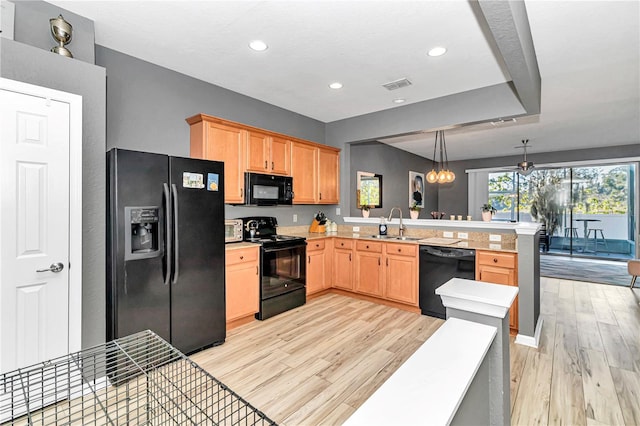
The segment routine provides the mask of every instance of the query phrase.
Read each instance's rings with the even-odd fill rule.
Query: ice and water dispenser
[[[161,218],[161,211],[160,207],[154,206],[149,207],[125,207],[125,221],[126,225],[125,234],[125,260],[134,260],[158,257],[163,255],[163,244]]]

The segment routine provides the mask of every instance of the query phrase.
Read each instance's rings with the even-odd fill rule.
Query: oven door
[[[306,243],[291,246],[269,247],[263,247],[262,254],[261,300],[265,300],[304,288],[306,281]]]

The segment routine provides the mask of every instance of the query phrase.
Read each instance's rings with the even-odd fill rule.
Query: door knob
[[[49,268],[36,270],[36,272],[52,272],[56,273],[60,272],[64,269],[64,265],[60,262],[52,264],[51,264]]]

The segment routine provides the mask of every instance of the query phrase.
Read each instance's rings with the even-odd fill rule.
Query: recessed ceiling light
[[[249,43],[249,46],[252,50],[257,51],[264,51],[268,49],[268,45],[264,42],[260,40],[254,40]]]
[[[340,83],[338,82],[334,82],[328,85],[332,89],[340,89],[344,86]]]
[[[407,100],[402,98],[396,98],[398,99],[394,99],[393,102],[397,104],[403,103]]]
[[[447,51],[447,49],[443,47],[436,47],[429,50],[428,55],[434,57],[440,56],[445,54]]]

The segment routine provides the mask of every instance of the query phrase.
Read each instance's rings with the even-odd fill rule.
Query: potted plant
[[[412,206],[410,208],[410,215],[411,219],[417,219],[419,215],[421,208],[418,204],[417,206],[417,202],[414,202]]]
[[[490,204],[492,203],[487,203],[482,206],[481,211],[482,209],[482,220],[485,221],[490,221],[492,220],[492,216],[496,213],[497,210]]]
[[[362,205],[361,207],[362,215],[364,218],[368,218],[370,213],[370,206],[368,205]]]

